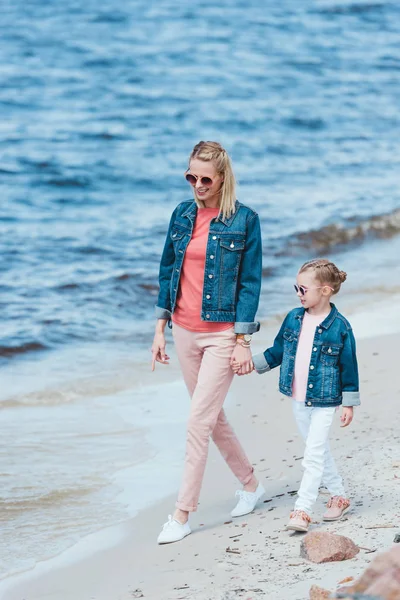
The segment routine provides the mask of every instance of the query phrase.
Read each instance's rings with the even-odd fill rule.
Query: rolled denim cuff
[[[155,315],[157,319],[165,319],[170,320],[172,315],[171,311],[168,310],[164,308],[156,306],[155,309]]]
[[[260,323],[258,322],[235,322],[234,325],[234,332],[237,334],[252,334],[259,331],[260,327]]]
[[[252,358],[253,363],[256,371],[260,374],[262,374],[266,372],[271,370],[271,368],[265,358],[264,353],[258,353],[260,354],[253,355]]]
[[[344,391],[342,394],[342,406],[347,407],[351,407],[360,405],[360,395],[359,391],[348,392]]]

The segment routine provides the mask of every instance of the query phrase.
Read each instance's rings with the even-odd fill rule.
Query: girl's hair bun
[[[347,278],[347,273],[338,269],[336,265],[328,259],[324,258],[317,258],[308,261],[301,266],[299,273],[301,273],[310,269],[314,271],[318,281],[323,285],[327,285],[331,287],[334,294],[338,293],[342,284]]]

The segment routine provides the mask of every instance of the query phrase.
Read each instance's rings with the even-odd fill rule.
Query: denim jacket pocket
[[[337,398],[340,394],[340,382],[339,380],[340,374],[338,365],[340,356],[341,348],[340,346],[326,345],[322,345],[321,350],[321,355],[322,371],[321,369],[322,379],[321,384],[322,398]]]
[[[225,265],[229,267],[232,264],[238,267],[240,262],[241,255],[244,249],[245,243],[244,238],[243,240],[227,239],[220,239],[221,261],[224,261]]]
[[[182,238],[187,232],[181,229],[177,228],[173,228],[170,233],[171,240],[175,243],[176,242],[182,239]]]
[[[321,350],[321,362],[328,367],[337,365],[339,358],[341,349],[340,346],[326,345],[322,345]]]
[[[181,257],[184,253],[184,238],[187,233],[187,231],[180,229],[175,227],[171,230],[170,235],[173,245],[175,255],[175,259]]]
[[[296,336],[293,331],[288,330],[284,330],[283,334],[284,346],[284,353],[288,353],[289,354],[293,357],[295,356],[295,348]]]

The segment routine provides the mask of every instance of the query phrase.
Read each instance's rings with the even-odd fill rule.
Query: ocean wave
[[[0,357],[7,358],[11,358],[29,353],[47,350],[48,348],[47,346],[39,342],[27,342],[21,344],[17,346],[8,346],[4,345],[0,346]]]
[[[99,15],[92,19],[92,22],[97,23],[123,23],[127,21],[129,17],[125,14],[116,12],[106,12],[108,13],[103,13]]]
[[[91,185],[91,183],[88,177],[65,177],[61,178],[54,178],[47,180],[47,184],[52,186],[61,187],[85,188]]]
[[[364,2],[355,2],[348,4],[336,4],[333,6],[320,8],[317,12],[324,14],[351,15],[360,15],[380,11],[385,8],[386,3],[380,2],[376,3]]]
[[[7,169],[3,167],[1,168],[0,169],[0,175],[17,175],[18,173],[18,171],[16,170]]]
[[[283,254],[291,254],[296,247],[303,249],[311,247],[318,250],[328,250],[336,247],[348,245],[363,241],[368,238],[388,239],[400,233],[400,208],[390,213],[379,215],[375,215],[356,222],[354,218],[350,218],[342,223],[333,223],[320,228],[304,232],[297,233],[290,238]]]
[[[54,505],[59,505],[67,501],[70,503],[80,504],[81,500],[91,494],[102,485],[93,481],[93,485],[89,487],[73,487],[61,489],[56,489],[40,495],[27,496],[20,498],[13,497],[10,502],[10,499],[0,497],[0,521],[10,519],[10,516],[14,517],[18,513],[36,509],[41,506],[49,508]],[[32,488],[32,493],[38,492],[36,488]]]
[[[78,135],[83,139],[103,140],[105,141],[118,140],[122,140],[127,139],[127,137],[120,134],[113,134],[109,132],[105,131],[103,132],[82,132]]]
[[[318,118],[296,117],[290,117],[292,118],[285,119],[284,122],[291,127],[308,129],[311,130],[316,131],[324,129],[326,127],[326,123],[322,119]]]
[[[101,376],[75,379],[65,383],[61,383],[57,386],[37,390],[29,392],[16,394],[5,398],[0,401],[0,408],[4,408],[56,406],[74,403],[92,398],[98,398],[118,393],[130,388],[137,383],[137,373],[133,370],[124,370],[112,376]]]

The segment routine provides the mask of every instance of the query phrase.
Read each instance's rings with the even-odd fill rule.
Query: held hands
[[[163,332],[156,332],[154,337],[153,344],[151,349],[152,355],[152,366],[151,368],[153,372],[155,369],[155,363],[157,362],[168,365],[170,357],[166,354],[165,350],[166,346],[165,336]]]
[[[343,407],[342,410],[342,414],[340,418],[341,422],[341,427],[346,427],[351,423],[353,419],[353,415],[354,411],[353,407]]]
[[[244,375],[249,374],[254,370],[254,366],[252,360],[252,356],[250,348],[243,347],[240,343],[237,343],[234,348],[231,358],[230,364],[232,369],[234,373],[240,376]]]

